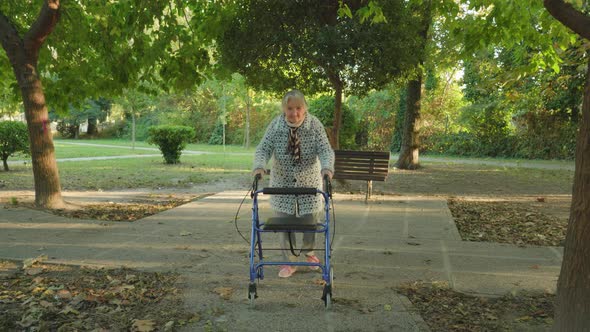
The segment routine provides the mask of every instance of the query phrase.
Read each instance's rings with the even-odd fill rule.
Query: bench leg
[[[367,183],[366,197],[365,201],[367,202],[370,198],[372,193],[372,180],[368,180]]]

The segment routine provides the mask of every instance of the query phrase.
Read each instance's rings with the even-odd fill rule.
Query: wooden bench
[[[336,179],[359,180],[363,180],[367,181],[367,185],[366,202],[370,198],[372,191],[372,181],[385,181],[388,175],[389,167],[390,152],[374,151],[357,151],[335,150],[335,172],[333,178]]]

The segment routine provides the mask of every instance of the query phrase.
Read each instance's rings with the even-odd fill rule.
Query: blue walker
[[[294,266],[318,266],[322,272],[322,278],[325,282],[321,299],[323,300],[326,309],[331,309],[332,305],[333,269],[331,265],[330,222],[331,183],[328,177],[324,176],[324,191],[316,188],[287,188],[269,187],[258,190],[258,183],[261,175],[257,175],[254,180],[251,196],[253,200],[249,261],[250,269],[250,280],[248,292],[249,305],[253,307],[257,296],[257,285],[256,281],[264,279],[263,266],[289,265]],[[324,263],[270,261],[264,260],[261,234],[270,232],[275,233],[280,232],[285,233],[289,232],[296,233],[324,233],[325,242],[324,255]],[[267,195],[322,195],[324,200],[325,221],[315,224],[306,222],[304,218],[292,217],[274,217],[261,221],[259,217],[258,197],[261,193]]]

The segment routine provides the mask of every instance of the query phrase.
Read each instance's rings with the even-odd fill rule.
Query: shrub
[[[0,123],[0,157],[3,162],[4,170],[7,171],[9,170],[7,162],[7,159],[17,153],[30,154],[28,132],[26,124],[16,121],[4,121]]]
[[[209,139],[208,144],[213,145],[222,145],[223,143],[223,125],[219,120],[213,130]]]
[[[162,125],[162,126],[149,127],[148,132],[148,137],[147,141],[148,143],[157,145],[162,153],[166,164],[174,164],[179,163],[182,150],[187,146],[185,145],[194,138],[195,132],[193,128],[185,126]]]

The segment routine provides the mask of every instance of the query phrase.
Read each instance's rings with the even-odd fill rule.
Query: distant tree
[[[373,89],[382,87],[408,69],[415,61],[414,52],[415,30],[407,28],[415,18],[408,15],[403,1],[386,1],[380,6],[386,22],[377,24],[361,23],[356,17],[363,8],[364,1],[327,1],[305,0],[288,1],[276,0],[239,0],[231,9],[232,19],[228,21],[219,42],[219,50],[222,64],[246,77],[250,85],[280,93],[296,87],[308,94],[331,91],[334,96],[334,116],[329,135],[334,147],[339,147],[339,133],[342,123],[342,105],[344,92],[363,94]],[[353,18],[339,15],[343,7]]]
[[[20,153],[28,155],[30,151],[29,146],[27,127],[24,123],[16,121],[2,121],[0,124],[0,157],[3,161],[4,171],[9,171],[7,160],[8,158],[16,153]]]

